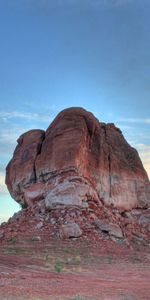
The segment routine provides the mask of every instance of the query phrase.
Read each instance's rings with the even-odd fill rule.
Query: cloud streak
[[[2,158],[6,157],[5,158],[5,159],[9,158],[10,159],[15,149],[15,147],[17,144],[17,139],[18,139],[20,135],[29,130],[34,128],[30,126],[24,126],[26,127],[20,126],[15,126],[12,124],[7,124],[10,126],[1,126],[0,131],[0,145],[1,161],[2,163]],[[0,169],[1,171],[1,167],[0,165]]]
[[[51,116],[37,113],[24,112],[18,111],[9,111],[11,112],[0,111],[0,119],[3,119],[1,120],[6,121],[10,119],[20,119],[30,121],[37,121],[48,122],[50,121],[50,117]]]
[[[5,168],[1,163],[0,165],[0,175],[3,174],[4,174]]]
[[[0,175],[0,195],[7,194],[8,194],[8,192],[7,188],[5,184],[5,175]]]
[[[22,132],[20,130],[16,131],[14,130],[16,129],[9,128],[11,129],[6,129],[1,132],[0,133],[0,144],[6,144],[13,145],[19,137],[19,134],[20,136]]]
[[[120,122],[132,123],[147,124],[149,125],[150,123],[150,118],[120,118],[119,121]]]
[[[1,164],[0,165],[0,195],[2,195],[8,193],[7,186],[6,188],[5,181],[5,166]]]
[[[137,149],[143,163],[144,167],[146,170],[148,174],[149,178],[150,178],[150,145],[140,144],[136,144],[133,146]]]

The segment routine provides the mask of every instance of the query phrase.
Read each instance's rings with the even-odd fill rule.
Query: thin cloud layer
[[[15,149],[16,143],[17,145],[17,140],[22,133],[29,130],[30,129],[22,127],[17,126],[13,126],[13,124],[7,124],[9,125],[5,127],[1,126],[0,131],[0,145],[1,161],[2,163],[4,158],[8,160],[9,159],[11,158]]]
[[[7,188],[5,184],[5,166],[1,164],[0,165],[0,196],[6,194],[8,194],[8,192]]]
[[[140,144],[135,144],[135,148],[136,148],[140,156],[143,163],[144,167],[146,170],[148,174],[148,175],[150,179],[150,145]]]
[[[0,195],[7,194],[8,194],[8,192],[7,188],[5,184],[5,175],[0,175]]]
[[[121,118],[120,117],[119,122],[134,123],[145,124],[150,124],[150,118]]]
[[[16,143],[16,141],[21,133],[21,131],[20,130],[16,130],[13,128],[9,128],[11,129],[5,129],[2,131],[0,131],[0,144],[3,144],[4,143],[8,145],[9,144],[10,146],[10,144],[12,145]]]
[[[24,112],[18,111],[13,111],[9,112],[1,111],[0,114],[0,119],[4,120],[2,121],[7,121],[7,120],[16,118],[17,119],[29,120],[29,121],[33,120],[37,121],[48,122],[50,121],[50,117],[51,116],[37,113]]]
[[[15,148],[15,146],[20,135],[32,129],[40,128],[41,129],[45,128],[51,122],[51,118],[50,115],[46,114],[38,113],[34,113],[19,111],[0,111],[0,150],[1,156],[11,156]]]

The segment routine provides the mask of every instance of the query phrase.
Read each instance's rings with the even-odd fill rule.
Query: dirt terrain
[[[144,247],[136,243],[129,246],[124,243],[118,243],[102,238],[95,241],[91,238],[83,237],[79,239],[70,239],[65,241],[61,241],[57,238],[50,238],[49,242],[45,242],[43,238],[40,242],[36,236],[32,237],[25,235],[23,240],[18,242],[15,238],[1,243],[0,248],[0,300],[22,300],[26,299],[33,300],[37,300],[41,299],[48,300],[89,300],[95,299],[102,300],[146,300],[150,299],[150,257],[149,246]]]

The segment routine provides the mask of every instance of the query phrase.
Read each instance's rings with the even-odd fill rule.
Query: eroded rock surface
[[[7,167],[6,178],[6,183],[11,195],[15,200],[23,205],[31,206],[35,203],[44,200],[46,209],[56,208],[62,206],[75,206],[87,208],[91,200],[97,203],[115,207],[124,210],[129,210],[133,208],[145,208],[150,206],[150,186],[147,174],[143,167],[137,151],[128,144],[124,138],[120,130],[113,124],[107,124],[99,122],[91,113],[81,108],[70,108],[61,112],[55,119],[45,132],[41,130],[32,130],[24,134],[20,137],[12,159]]]
[[[30,131],[25,133],[20,136],[18,140],[17,139],[18,144],[14,152],[13,158],[12,159],[9,163],[6,169],[6,184],[11,195],[17,202],[25,204],[25,192],[27,187],[34,185],[35,184],[37,180],[35,166],[35,161],[37,157],[38,154],[40,153],[43,139],[44,139],[45,133],[43,130],[32,130]]]

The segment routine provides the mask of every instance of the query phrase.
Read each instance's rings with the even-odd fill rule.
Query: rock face
[[[21,203],[24,203],[24,195],[27,186],[30,186],[36,183],[35,161],[37,157],[37,156],[40,152],[41,146],[45,135],[44,131],[40,130],[32,130],[20,136],[18,140],[18,144],[14,152],[13,158],[12,159],[8,165],[6,171],[6,183],[12,197],[17,201]]]
[[[11,195],[15,200],[23,205],[31,206],[38,201],[44,200],[45,208],[49,210],[62,206],[75,206],[87,208],[90,200],[94,201],[100,205],[104,204],[109,206],[113,206],[122,210],[129,210],[133,208],[146,208],[150,206],[150,186],[147,174],[143,167],[137,151],[128,144],[124,138],[120,130],[113,124],[100,123],[91,113],[81,108],[70,108],[61,112],[52,123],[45,132],[41,130],[32,130],[24,134],[20,137],[12,159],[7,167],[6,174],[6,183]]]

